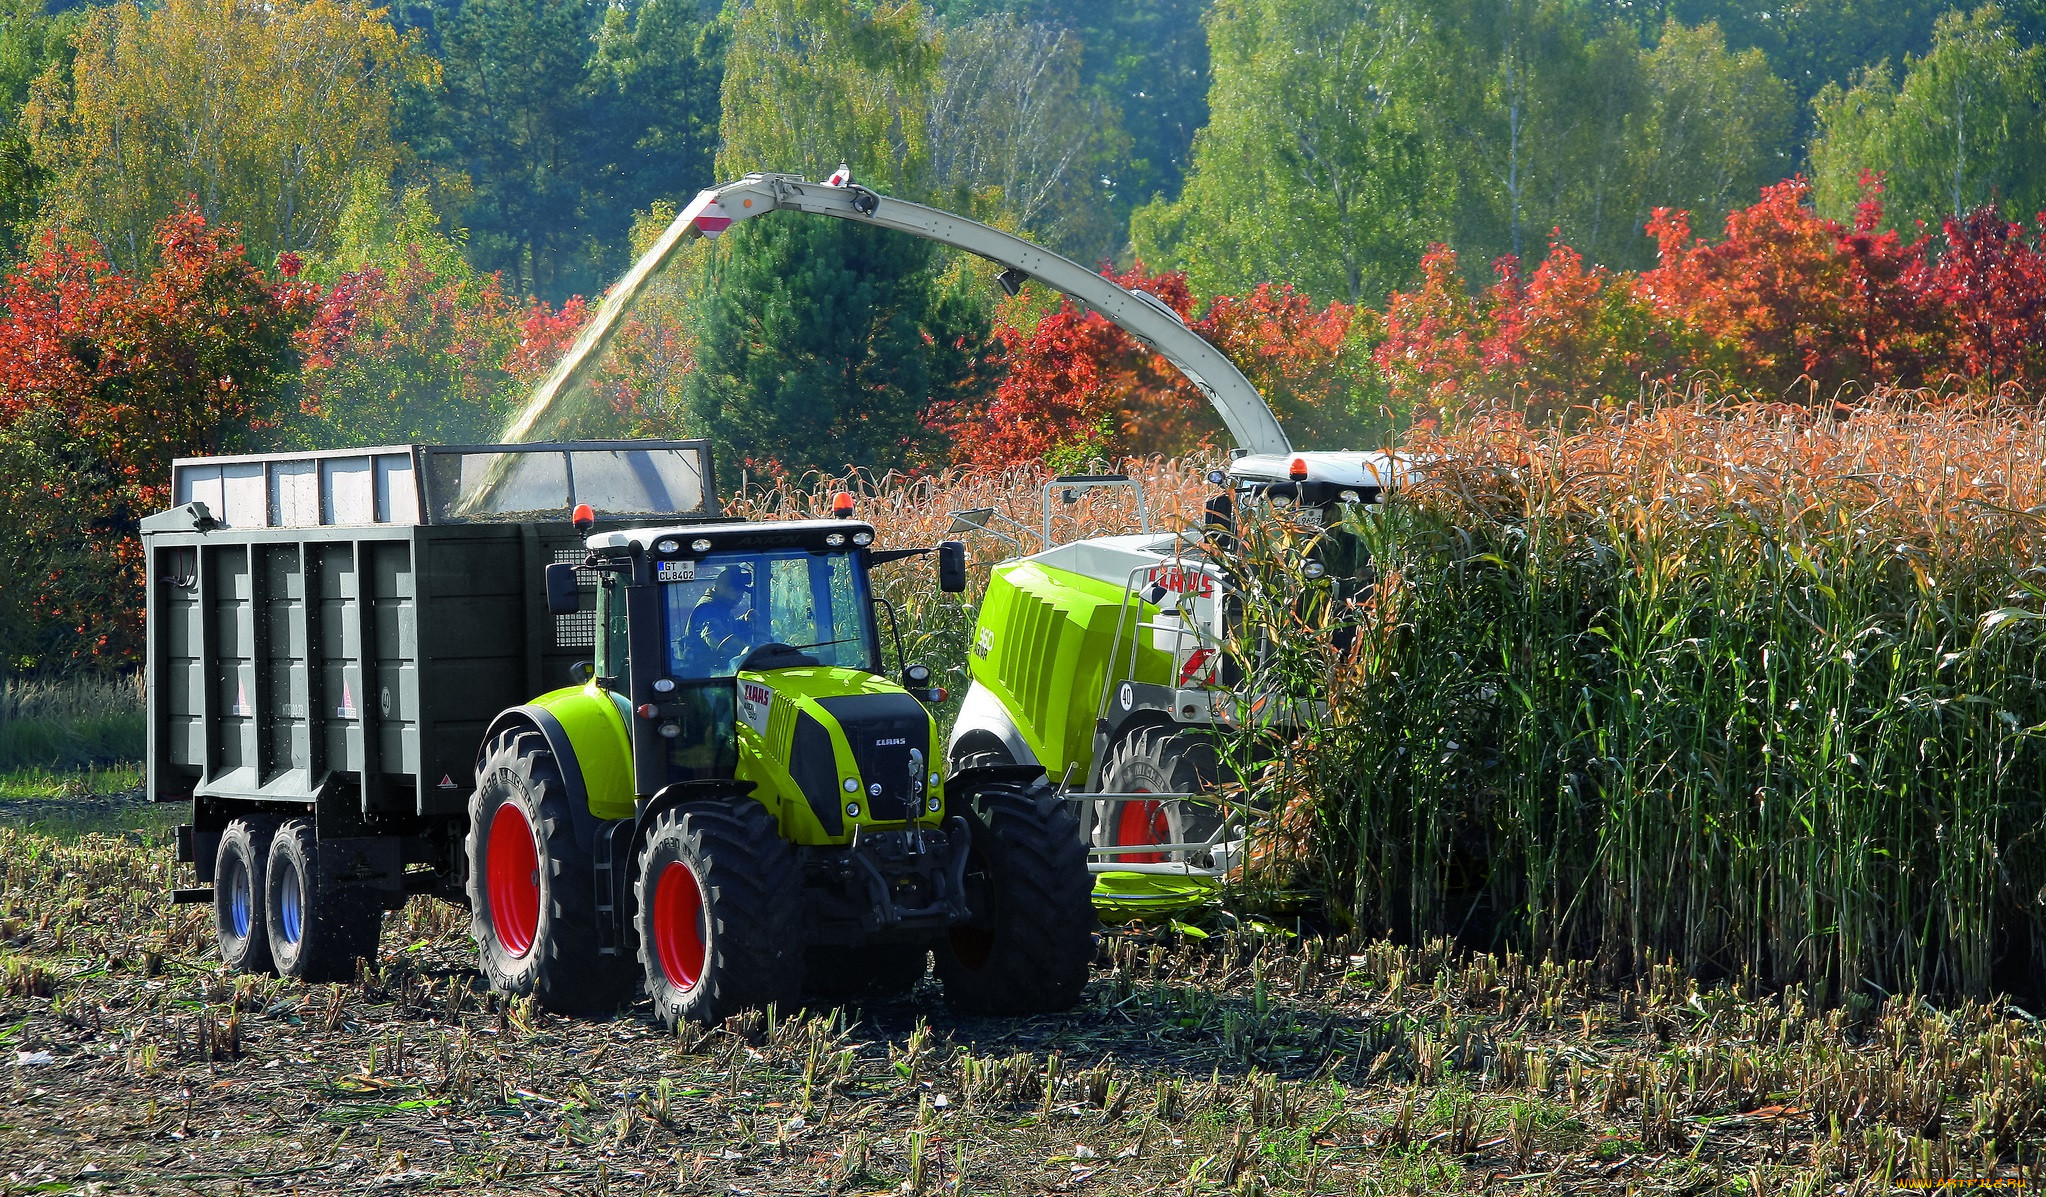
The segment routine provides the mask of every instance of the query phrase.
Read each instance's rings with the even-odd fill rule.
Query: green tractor
[[[884,677],[878,612],[894,613],[869,591],[870,566],[929,550],[875,548],[872,525],[852,520],[691,524],[594,534],[580,568],[597,574],[595,656],[584,681],[503,712],[484,735],[468,817],[466,891],[482,968],[494,988],[560,1010],[613,1009],[643,984],[660,1021],[714,1023],[744,1008],[903,991],[922,977],[931,954],[948,1002],[972,1011],[1022,1013],[1069,1008],[1088,979],[1095,923],[1086,858],[1075,815],[1034,767],[984,767],[947,774],[942,741],[926,704],[943,698],[919,664]],[[547,566],[548,609],[560,617],[581,609],[576,563]],[[944,589],[965,588],[964,548],[950,541],[937,549]],[[578,530],[591,527],[592,512],[577,510]]]

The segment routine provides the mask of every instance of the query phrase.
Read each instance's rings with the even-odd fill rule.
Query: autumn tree
[[[552,309],[527,308],[506,295],[496,276],[479,274],[468,264],[459,240],[443,233],[422,187],[395,194],[385,179],[363,174],[339,222],[332,251],[307,264],[306,277],[325,284],[317,310],[297,341],[305,357],[301,410],[280,435],[310,447],[411,443],[472,443],[492,440],[524,390],[513,366],[528,318]]]
[[[991,465],[1043,462],[1058,468],[1084,468],[1089,461],[1155,453],[1175,454],[1225,445],[1227,434],[1209,400],[1167,361],[1100,315],[1066,300],[1031,323],[1005,321],[997,327],[1004,368],[999,386],[984,406],[961,400],[940,405],[934,417],[952,436],[957,461]],[[1182,272],[1151,273],[1140,266],[1107,276],[1118,284],[1153,296],[1229,357],[1266,398],[1290,433],[1303,444],[1354,444],[1388,430],[1370,359],[1367,334],[1376,323],[1370,314],[1337,302],[1322,307],[1283,285],[1261,284],[1243,296],[1217,296],[1201,312]]]
[[[159,222],[145,250],[158,267],[145,278],[117,269],[95,251],[48,239],[37,256],[8,276],[0,300],[0,510],[11,523],[0,551],[0,591],[13,609],[0,625],[0,652],[19,666],[130,665],[141,647],[142,575],[136,521],[167,502],[170,462],[176,456],[259,450],[288,415],[290,386],[299,361],[293,335],[312,315],[313,292],[289,278],[297,264],[288,254],[279,265],[286,281],[272,283],[231,235],[188,210]]]
[[[173,0],[147,7],[130,0],[91,13],[79,33],[72,70],[41,77],[27,111],[36,162],[47,171],[50,221],[98,238],[124,269],[146,268],[152,228],[191,202],[210,225],[236,224],[255,260],[267,266],[278,253],[316,251],[327,244],[357,171],[393,167],[400,153],[392,138],[392,85],[402,74],[425,69],[409,44],[358,0],[276,0],[272,2]]]

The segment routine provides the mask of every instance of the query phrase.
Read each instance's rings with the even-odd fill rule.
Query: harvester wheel
[[[466,889],[481,968],[494,991],[517,997],[532,997],[549,1010],[565,1013],[608,1013],[631,999],[636,979],[629,956],[599,954],[595,880],[590,853],[576,842],[576,814],[552,752],[537,731],[515,729],[497,736],[479,766],[466,843],[467,865]]]
[[[1085,985],[1094,953],[1095,912],[1091,903],[1092,883],[1076,817],[1043,781],[1027,785],[988,783],[953,796],[953,809],[967,811],[973,839],[966,874],[968,902],[976,917],[972,923],[952,929],[937,946],[935,964],[948,1002],[959,1009],[987,1013],[1022,1014],[1070,1009]]]
[[[1102,776],[1102,792],[1130,794],[1197,794],[1212,791],[1221,773],[1212,744],[1194,734],[1163,727],[1145,727],[1122,739],[1112,751]],[[1097,847],[1206,842],[1220,825],[1220,811],[1212,805],[1168,799],[1128,799],[1098,803],[1095,836]],[[1139,853],[1116,854],[1112,863],[1162,863],[1172,856],[1206,868],[1212,859],[1203,853]]]
[[[264,872],[271,838],[278,823],[274,817],[257,816],[232,820],[221,835],[215,863],[213,888],[216,935],[223,962],[230,971],[245,973],[272,973],[274,965],[264,924]]]
[[[297,818],[284,823],[271,839],[265,873],[264,910],[270,951],[279,974],[307,981],[344,981],[354,978],[357,958],[376,961],[383,908],[378,894],[355,887],[326,885],[321,879],[319,845],[310,819]]]
[[[805,993],[827,1001],[838,1002],[899,996],[914,988],[928,972],[930,949],[924,944],[881,943],[854,947],[834,945],[810,948],[805,957]]]
[[[803,953],[802,874],[794,848],[780,836],[774,817],[757,801],[743,799],[687,801],[660,813],[640,853],[636,878],[635,924],[644,980],[657,1020],[672,1028],[679,1020],[714,1026],[735,1012],[774,1003],[789,1009],[801,988]]]

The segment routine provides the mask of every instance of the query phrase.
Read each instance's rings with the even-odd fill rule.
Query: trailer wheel
[[[481,968],[494,991],[517,997],[534,997],[547,1009],[565,1013],[609,1012],[631,999],[635,979],[628,956],[604,956],[598,951],[595,876],[589,853],[576,842],[575,813],[554,757],[539,733],[515,729],[495,738],[479,767],[466,840],[467,865],[466,888]]]
[[[321,879],[318,842],[312,821],[298,817],[283,824],[270,841],[263,900],[269,949],[279,974],[307,981],[343,981],[354,977],[357,959],[376,961],[383,909],[377,895],[357,887],[326,885]]]
[[[807,994],[828,1002],[843,1002],[903,995],[915,987],[928,971],[930,950],[925,944],[886,943],[856,946],[833,945],[810,948],[805,955],[804,989]]]
[[[1191,733],[1157,726],[1141,728],[1115,745],[1102,775],[1103,792],[1131,794],[1196,794],[1212,791],[1221,773],[1212,744]],[[1171,799],[1129,799],[1099,803],[1095,835],[1097,847],[1205,842],[1220,825],[1221,813],[1215,806]],[[1114,863],[1163,863],[1170,856],[1184,858],[1203,868],[1212,862],[1190,853],[1127,853],[1114,856]]]
[[[1091,902],[1092,883],[1077,820],[1048,784],[1040,781],[1026,786],[990,783],[970,790],[953,808],[966,810],[973,837],[966,875],[968,903],[975,916],[970,924],[954,928],[937,944],[935,963],[948,1003],[965,1011],[1011,1014],[1063,1011],[1074,1005],[1089,976],[1097,921]]]
[[[264,875],[270,843],[278,821],[266,815],[231,820],[221,836],[215,862],[213,891],[216,934],[222,960],[229,970],[241,973],[271,973],[275,971],[264,920]]]
[[[766,808],[751,799],[685,802],[660,813],[640,853],[635,885],[635,923],[645,985],[657,1019],[669,1028],[682,1020],[713,1026],[737,1011],[779,1002],[786,1009],[800,993],[803,957],[802,877],[797,855]]]

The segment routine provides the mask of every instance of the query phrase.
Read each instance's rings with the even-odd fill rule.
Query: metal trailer
[[[583,538],[569,522],[576,503],[602,511],[601,526],[716,519],[719,511],[709,448],[702,441],[590,441],[478,446],[409,446],[180,460],[173,464],[173,508],[143,520],[148,592],[148,794],[153,801],[191,802],[191,818],[177,831],[177,860],[195,865],[198,885],[174,890],[177,902],[212,902],[216,854],[224,831],[236,818],[311,819],[323,889],[344,886],[390,909],[419,891],[461,900],[462,840],[480,740],[498,712],[568,683],[595,643],[593,603],[573,615],[550,615],[542,567],[583,561]]]

